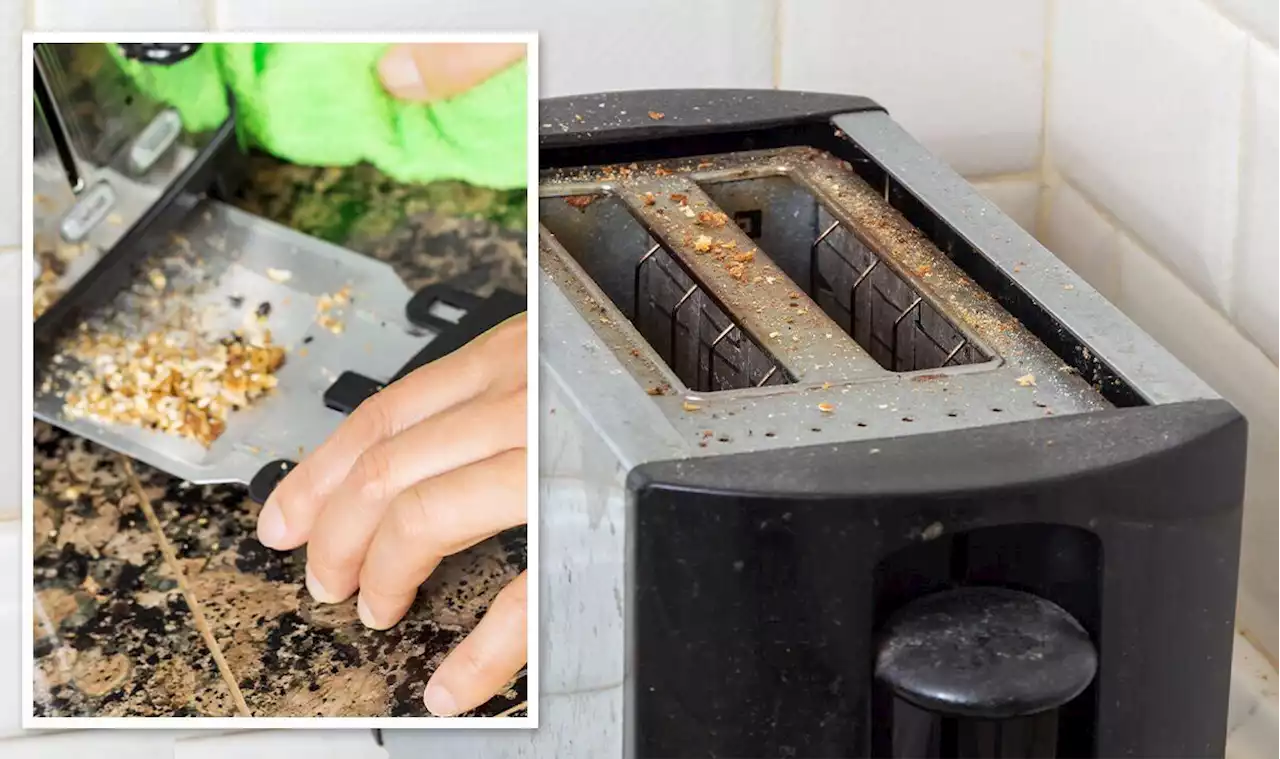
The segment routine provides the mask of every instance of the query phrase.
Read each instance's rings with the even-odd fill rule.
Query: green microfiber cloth
[[[189,131],[202,131],[218,126],[227,116],[226,89],[235,95],[238,134],[245,147],[255,147],[302,165],[349,166],[366,160],[398,182],[456,180],[497,189],[524,188],[527,182],[527,68],[523,62],[502,72],[472,90],[448,100],[428,105],[401,102],[387,93],[377,77],[376,64],[389,45],[357,43],[208,43],[186,60],[164,67],[126,59],[111,45],[116,60],[145,93],[176,108]]]

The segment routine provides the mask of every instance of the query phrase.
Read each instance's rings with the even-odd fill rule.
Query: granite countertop
[[[266,550],[255,538],[257,507],[239,486],[191,486],[90,443],[38,423],[35,442],[34,635],[36,716],[317,716],[334,717],[427,716],[421,696],[426,681],[447,652],[475,625],[496,592],[526,566],[525,531],[509,531],[447,560],[426,583],[408,617],[389,632],[369,631],[358,622],[353,600],[332,607],[313,603],[303,587],[303,566],[297,555]],[[496,287],[525,292],[525,192],[497,192],[449,182],[414,188],[398,185],[371,167],[307,169],[256,154],[249,159],[249,178],[235,203],[245,210],[389,262],[412,288],[457,277],[464,288],[484,295]],[[523,673],[500,695],[475,711],[472,716],[525,715],[526,686]]]

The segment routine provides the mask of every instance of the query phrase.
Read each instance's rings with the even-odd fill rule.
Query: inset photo
[[[28,482],[26,727],[536,727],[537,647],[536,422],[527,400],[536,390],[536,293],[528,284],[535,162],[536,38],[531,34],[370,37],[32,34],[25,41],[27,277],[31,327],[26,343]]]

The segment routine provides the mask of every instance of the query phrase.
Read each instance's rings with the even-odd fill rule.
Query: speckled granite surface
[[[387,633],[367,630],[357,620],[353,601],[332,607],[313,604],[303,587],[303,566],[294,554],[265,550],[253,535],[258,508],[238,486],[189,487],[163,474],[44,425],[37,425],[35,465],[35,703],[37,716],[427,716],[420,696],[427,679],[447,652],[477,623],[495,593],[526,566],[525,531],[508,532],[447,560],[428,581],[406,619]],[[497,287],[525,291],[524,196],[446,183],[417,188],[399,187],[368,166],[341,170],[296,167],[255,155],[237,206],[391,263],[411,287],[460,276],[464,288],[483,294]],[[474,714],[523,716],[524,676]]]

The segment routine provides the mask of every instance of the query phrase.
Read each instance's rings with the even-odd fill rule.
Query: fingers
[[[367,627],[386,630],[400,620],[413,602],[417,589],[445,556],[453,554],[497,533],[526,522],[526,449],[515,449],[416,484],[393,499],[374,534],[358,578],[359,591],[358,614]]]
[[[377,443],[421,421],[487,391],[520,386],[526,382],[523,357],[527,331],[523,315],[500,326],[448,356],[424,366],[362,403],[337,431],[278,484],[261,511],[257,523],[258,538],[264,545],[279,550],[291,550],[306,542],[325,499],[344,480],[361,454]],[[507,367],[502,359],[518,350],[521,359],[517,366]]]
[[[405,44],[393,46],[379,62],[378,71],[384,87],[392,94],[400,99],[418,102],[438,101],[452,97],[476,86],[525,57],[527,47],[523,44],[439,43],[435,44]]]
[[[416,483],[526,445],[525,424],[513,424],[512,420],[524,420],[527,404],[527,389],[522,388],[498,397],[488,394],[457,405],[367,449],[356,461],[346,479],[328,497],[310,534],[307,557],[307,584],[313,598],[324,603],[337,603],[347,598],[356,590],[363,558],[391,499]]]
[[[489,609],[477,626],[454,651],[447,656],[430,679],[423,694],[428,711],[437,716],[454,716],[480,706],[501,689],[527,661],[527,572],[523,572],[499,592]]]

